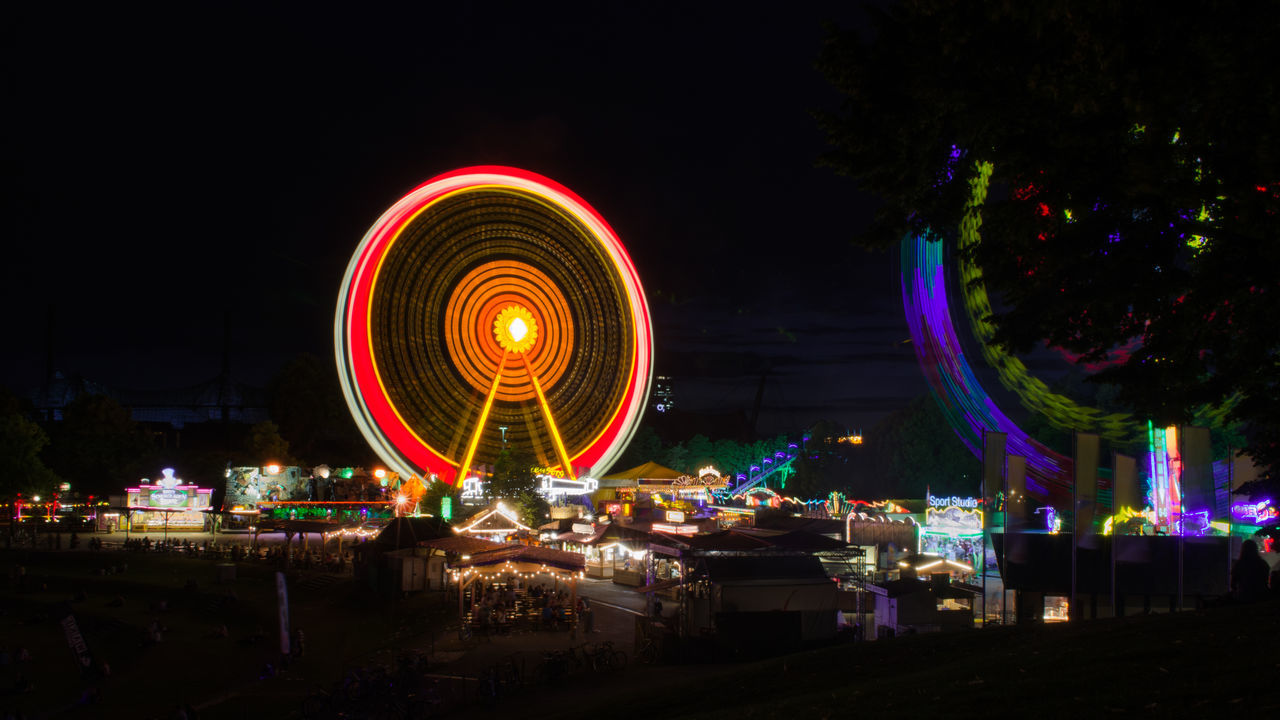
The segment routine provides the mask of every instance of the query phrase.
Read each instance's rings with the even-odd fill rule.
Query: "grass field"
[[[213,561],[153,553],[9,552],[0,555],[0,576],[8,581],[0,595],[0,645],[13,652],[24,646],[32,655],[31,661],[0,666],[0,710],[14,710],[35,717],[165,717],[183,703],[200,709],[199,717],[287,717],[297,710],[303,697],[339,677],[345,668],[361,665],[380,649],[399,647],[410,638],[427,638],[445,623],[446,609],[438,596],[386,604],[355,590],[351,581],[322,573],[292,573],[290,580],[291,624],[306,633],[306,655],[273,678],[261,679],[266,662],[277,662],[279,654],[274,568],[242,562],[234,584],[217,585]],[[110,664],[110,678],[83,680],[57,620],[68,602],[94,657]],[[153,620],[167,628],[158,644],[146,644],[147,629]],[[25,591],[18,590],[12,576],[17,564],[26,566]],[[97,687],[100,699],[92,705],[78,705],[82,692]],[[27,692],[13,692],[20,673],[34,686]],[[121,563],[129,565],[123,574],[99,574],[102,569]],[[214,636],[220,625],[226,625],[230,637]],[[154,609],[161,600],[168,604],[167,612]]]
[[[577,678],[556,688],[526,687],[492,707],[465,706],[457,715],[544,718],[595,715],[612,718],[810,718],[944,715],[962,717],[1226,716],[1272,716],[1280,712],[1280,699],[1270,685],[1280,671],[1275,643],[1280,634],[1280,603],[1059,625],[1002,628],[838,646],[740,665],[632,666],[622,673]],[[21,711],[29,717],[137,718],[168,717],[183,702],[198,708],[200,718],[298,717],[303,698],[338,678],[345,669],[392,660],[401,647],[429,647],[453,613],[441,595],[386,604],[355,590],[351,581],[321,574],[295,573],[290,579],[292,620],[307,633],[307,654],[275,677],[261,679],[263,665],[277,658],[274,569],[263,565],[241,564],[234,584],[216,586],[212,561],[154,554],[14,551],[0,555],[0,576],[9,580],[0,595],[0,644],[12,654],[21,646],[32,652],[31,662],[0,666],[0,711]],[[111,663],[112,676],[90,682],[81,679],[56,619],[69,601],[94,656]],[[168,627],[161,644],[145,645],[145,629],[155,618]],[[26,592],[15,588],[11,572],[19,562],[27,567]],[[100,700],[91,706],[77,703],[88,687],[100,688]],[[124,561],[130,566],[124,574],[99,575],[106,566]],[[34,685],[30,692],[12,692],[18,673]],[[226,623],[231,637],[214,638],[214,630]],[[167,613],[150,609],[167,599]],[[237,595],[234,604],[224,600],[229,589]],[[260,630],[267,638],[249,641]]]

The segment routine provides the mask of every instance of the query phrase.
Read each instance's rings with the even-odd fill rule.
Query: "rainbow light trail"
[[[947,296],[946,271],[943,259],[943,243],[928,241],[922,237],[907,237],[901,244],[901,257],[903,304],[920,366],[951,426],[965,445],[977,456],[981,457],[983,429],[1006,433],[1008,453],[1027,457],[1027,489],[1042,499],[1070,499],[1072,461],[1034,440],[1002,412],[977,379],[956,336]]]

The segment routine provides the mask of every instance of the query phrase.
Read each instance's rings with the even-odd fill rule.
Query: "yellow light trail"
[[[536,394],[541,406],[556,450],[564,472],[569,479],[576,479],[568,454],[559,433],[540,383],[531,366],[526,355],[522,355]]]
[[[481,411],[477,424],[462,463],[459,468],[460,480],[466,478],[486,422],[500,385],[509,353],[504,351],[497,368],[491,387]]]

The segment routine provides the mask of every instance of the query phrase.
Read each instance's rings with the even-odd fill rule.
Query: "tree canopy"
[[[1161,423],[1201,423],[1208,408],[1220,408],[1245,430],[1248,450],[1274,485],[1280,460],[1280,407],[1274,402],[1280,370],[1280,244],[1275,236],[1280,225],[1280,109],[1276,75],[1266,64],[1280,20],[1280,4],[1229,2],[1191,9],[1143,3],[905,0],[885,10],[868,10],[876,19],[871,32],[833,30],[818,64],[845,99],[839,112],[822,117],[832,147],[825,161],[886,201],[863,244],[888,248],[908,233],[956,243],[966,231],[979,240],[964,247],[996,299],[994,343],[1011,352],[1025,352],[1043,341],[1096,368],[1093,379],[1118,386],[1118,401]]]
[[[17,493],[34,494],[51,492],[60,481],[59,477],[47,467],[41,457],[41,453],[50,442],[42,428],[22,414],[17,400],[6,391],[0,389],[0,497],[10,498]]]

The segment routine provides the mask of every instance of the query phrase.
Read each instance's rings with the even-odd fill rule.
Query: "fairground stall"
[[[919,552],[959,562],[972,568],[975,573],[981,574],[984,566],[983,516],[977,497],[942,497],[929,494],[927,498],[928,506],[925,511],[925,522],[920,534]]]
[[[173,468],[165,468],[161,479],[153,483],[145,479],[136,487],[126,489],[126,506],[129,517],[128,527],[134,532],[171,531],[201,531],[206,529],[210,508],[211,488],[201,488],[183,483],[182,479],[175,477]]]

